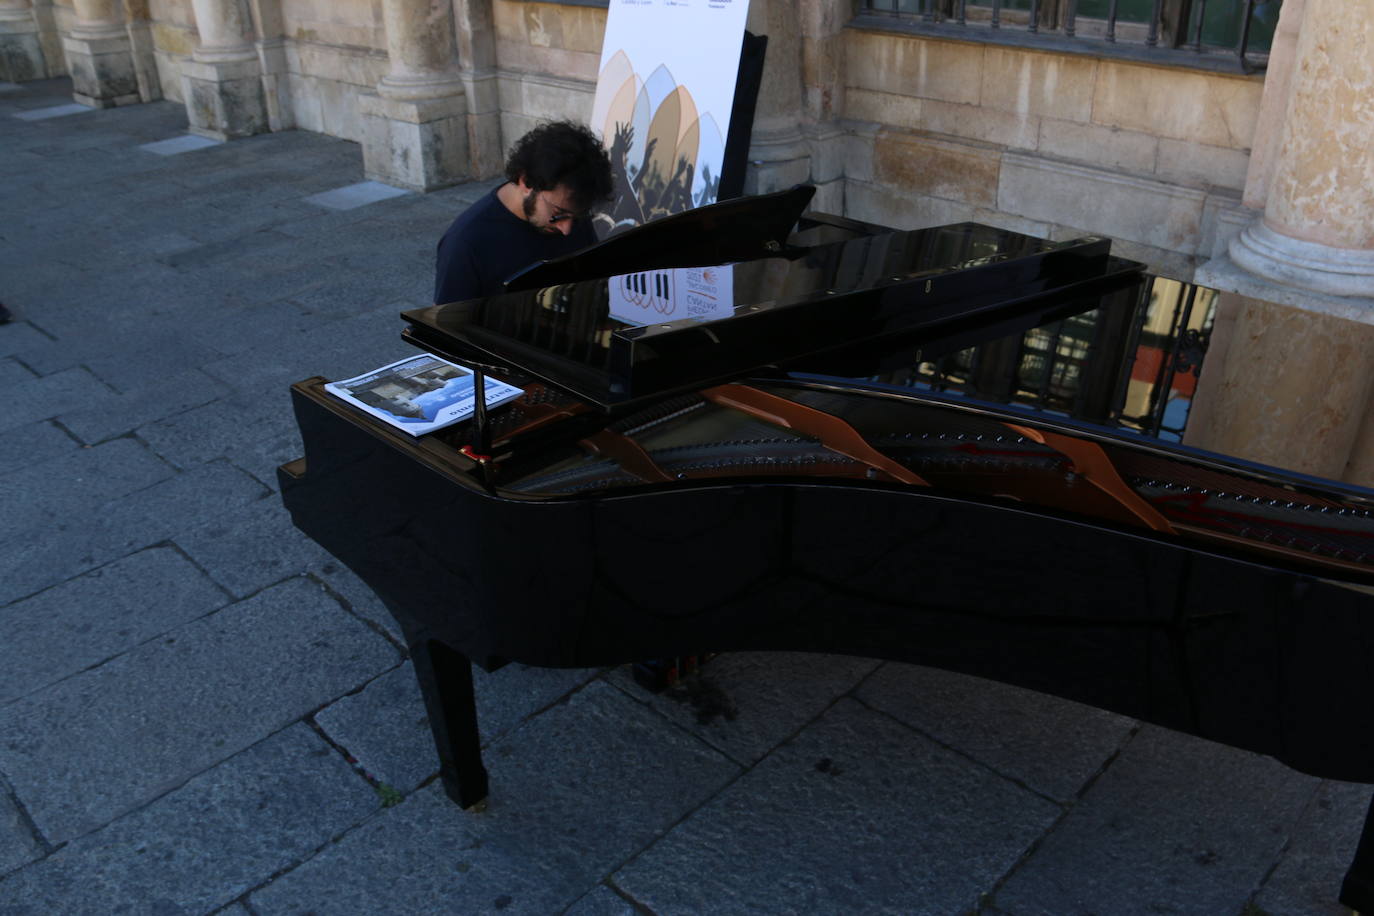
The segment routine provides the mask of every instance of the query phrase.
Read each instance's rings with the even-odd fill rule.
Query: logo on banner
[[[667,269],[637,272],[613,277],[608,280],[609,308],[611,317],[628,324],[638,326],[682,319],[706,321],[733,316],[733,265],[715,267]]]

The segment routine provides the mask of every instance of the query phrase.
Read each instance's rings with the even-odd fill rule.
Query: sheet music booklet
[[[474,406],[472,369],[428,354],[417,354],[351,379],[325,384],[327,391],[373,416],[414,436],[419,436],[454,424],[471,416]],[[486,403],[489,409],[519,397],[523,390],[487,377],[485,384]]]

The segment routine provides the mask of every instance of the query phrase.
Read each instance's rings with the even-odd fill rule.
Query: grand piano
[[[405,634],[427,706],[447,794],[465,808],[487,797],[470,665],[598,666],[728,650],[806,650],[899,660],[992,678],[1264,754],[1315,777],[1374,783],[1374,492],[1212,454],[1090,422],[895,384],[912,362],[1087,312],[1116,317],[1139,308],[1151,278],[1098,237],[1051,242],[973,223],[903,232],[805,211],[813,190],[804,187],[673,216],[513,277],[503,295],[403,312],[405,340],[524,389],[520,399],[420,439],[395,430],[327,393],[319,377],[291,389],[306,455],[280,468],[281,495],[297,526],[357,573],[384,601]],[[1374,912],[1374,811],[1340,893],[1346,905]],[[626,297],[655,308],[650,322],[625,314]],[[683,279],[686,269],[712,282],[706,292]]]

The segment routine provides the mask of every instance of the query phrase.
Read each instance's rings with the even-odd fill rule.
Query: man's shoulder
[[[513,216],[497,196],[498,188],[490,191],[474,202],[456,217],[453,225],[466,225],[471,223],[498,220],[502,220],[506,216]]]

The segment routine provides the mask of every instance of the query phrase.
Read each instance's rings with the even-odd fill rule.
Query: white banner
[[[601,218],[601,236],[659,217],[716,201],[749,0],[610,0],[591,124],[610,152],[615,181],[615,196],[609,213]]]

